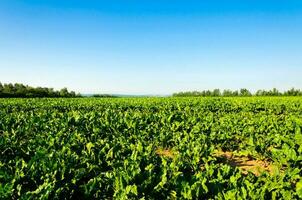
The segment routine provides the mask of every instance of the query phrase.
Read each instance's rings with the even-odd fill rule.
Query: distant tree
[[[297,89],[292,88],[289,90],[284,92],[284,95],[287,96],[302,96],[302,91],[301,91]]]
[[[15,89],[15,94],[14,92],[15,96],[16,97],[22,97],[22,95],[26,93],[26,88],[23,84],[19,84],[17,83],[14,85]]]
[[[76,97],[76,93],[74,91],[70,91],[72,92],[69,92],[70,97]]]
[[[254,94],[257,96],[264,96],[264,91],[262,90],[256,90],[258,91]]]
[[[275,88],[274,87],[271,91],[271,96],[281,96],[281,93]]]
[[[233,96],[233,92],[230,90],[224,90],[222,94],[222,96],[229,97]]]
[[[103,98],[113,98],[118,97],[113,95],[107,94],[93,94],[92,97]]]
[[[67,88],[63,88],[62,90],[58,91],[56,91],[52,88],[38,87],[36,88],[28,86],[18,83],[13,84],[9,83],[10,84],[4,84],[0,83],[0,97],[49,97],[78,97],[82,96],[80,94],[76,95],[76,93],[72,91],[68,92]]]
[[[205,92],[205,96],[212,96],[212,92],[210,90],[206,90]]]
[[[239,96],[239,94],[238,90],[237,90],[233,92],[233,96]]]
[[[219,89],[214,89],[212,93],[212,96],[216,97],[221,96],[221,93]]]
[[[252,96],[251,92],[247,89],[243,88],[241,89],[240,90],[240,96],[246,97],[247,96]]]
[[[3,94],[3,90],[4,88],[1,82],[0,83],[0,97],[1,97],[5,96]]]
[[[178,97],[200,96],[206,97],[210,97],[225,96],[223,97],[231,96],[235,97],[237,96],[241,96],[245,97],[250,96],[302,96],[302,91],[298,89],[291,88],[291,89],[284,92],[283,93],[278,90],[275,87],[271,90],[259,90],[255,93],[253,94],[247,89],[243,88],[243,89],[233,91],[229,90],[225,90],[221,93],[219,89],[214,89],[213,91],[209,90],[186,92],[182,92],[174,93],[173,96]]]
[[[61,97],[68,96],[68,89],[66,88],[62,88],[59,93]]]

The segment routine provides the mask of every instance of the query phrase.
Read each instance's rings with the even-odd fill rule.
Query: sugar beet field
[[[0,199],[6,199],[176,199],[302,199],[302,97],[248,97],[246,98],[126,98],[32,99],[0,99]]]

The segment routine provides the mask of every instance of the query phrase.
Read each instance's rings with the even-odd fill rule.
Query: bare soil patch
[[[175,157],[176,153],[175,151],[174,153],[174,151],[170,149],[165,149],[159,148],[156,150],[156,154],[160,156],[171,158],[173,159]]]
[[[223,162],[234,167],[238,167],[242,170],[244,174],[248,174],[248,172],[251,172],[257,176],[258,176],[265,171],[270,173],[271,175],[273,172],[273,167],[271,163],[267,161],[259,160],[255,159],[251,157],[245,156],[237,156],[235,155],[231,152],[226,152],[220,151],[214,154],[218,158],[222,158]]]
[[[273,174],[273,167],[272,163],[267,161],[263,160],[256,159],[249,156],[240,156],[236,155],[232,152],[228,151],[216,151],[213,155],[221,161],[221,162],[229,165],[233,167],[237,167],[241,169],[243,174],[247,175],[250,172],[257,176],[264,172],[269,172],[267,173]],[[165,148],[157,148],[155,152],[158,156],[174,159],[177,153],[171,149]]]

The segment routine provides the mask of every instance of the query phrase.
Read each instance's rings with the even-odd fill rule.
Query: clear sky
[[[0,83],[18,82],[38,86],[59,88],[66,87],[77,92],[88,93],[154,94],[168,94],[179,91],[190,90],[199,90],[219,88],[239,89],[244,87],[253,90],[277,87],[281,90],[293,87],[302,89],[302,0],[296,0],[190,0],[93,0],[0,0]]]

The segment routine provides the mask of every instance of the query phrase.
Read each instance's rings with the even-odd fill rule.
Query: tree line
[[[220,89],[209,90],[199,91],[191,91],[174,93],[172,96],[177,97],[190,97],[194,96],[199,97],[197,96],[206,97],[234,97],[238,96],[242,97],[255,96],[302,96],[302,91],[298,89],[293,88],[289,90],[282,92],[281,92],[275,88],[271,90],[258,90],[257,92],[253,93],[251,92],[247,89],[243,88],[243,89],[233,91],[231,90],[225,90],[221,91]]]
[[[2,84],[0,81],[0,98],[35,98],[40,97],[38,98],[45,97],[53,98],[56,97],[70,97],[68,98],[74,97],[78,97],[82,96],[80,94],[76,94],[74,91],[70,91],[69,92],[67,88],[61,88],[63,89],[57,91],[52,88],[42,87],[33,87],[26,85],[24,85],[19,83],[11,84],[13,83],[6,84]]]
[[[94,94],[90,97],[101,98],[116,98],[119,96],[108,94]]]

